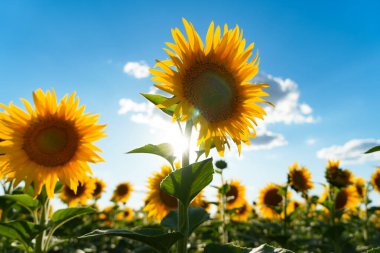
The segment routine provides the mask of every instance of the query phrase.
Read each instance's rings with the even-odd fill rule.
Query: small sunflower
[[[283,197],[279,192],[281,188],[281,186],[270,183],[260,191],[258,204],[262,215],[266,218],[269,219],[274,219],[280,217],[283,207]],[[290,198],[290,193],[288,190],[288,193],[287,198]]]
[[[328,165],[326,168],[325,177],[326,179],[330,184],[339,188],[347,187],[348,185],[352,184],[353,178],[352,172],[351,171],[346,169],[344,170],[339,167],[340,162],[339,160],[335,161],[330,160],[328,161]]]
[[[117,213],[115,217],[117,221],[124,221],[128,222],[132,220],[133,220],[134,216],[134,212],[132,208],[126,207],[125,208]]]
[[[104,181],[98,178],[94,178],[95,182],[95,188],[93,194],[93,198],[96,199],[100,199],[102,194],[105,190],[106,185]]]
[[[133,189],[132,185],[128,182],[124,182],[117,185],[115,190],[111,199],[111,201],[118,202],[127,202],[130,197],[131,193],[133,190]]]
[[[250,58],[253,54],[253,43],[247,47],[242,30],[237,26],[233,29],[229,29],[225,24],[223,33],[218,25],[214,30],[214,22],[210,24],[206,37],[205,46],[192,24],[183,19],[186,32],[187,40],[178,28],[172,30],[174,43],[165,43],[170,49],[164,49],[171,59],[156,62],[159,69],[150,69],[153,76],[152,80],[158,83],[154,86],[174,96],[158,106],[164,108],[177,105],[172,119],[184,121],[193,119],[195,125],[199,127],[198,146],[205,146],[205,153],[207,157],[213,142],[220,155],[224,154],[225,147],[231,138],[241,152],[241,142],[249,144],[249,139],[255,136],[256,118],[262,119],[266,113],[258,103],[267,102],[260,97],[269,96],[263,90],[268,84],[254,84],[249,81],[258,73],[258,57],[257,53],[251,61]]]
[[[0,113],[0,138],[4,141],[0,142],[0,153],[5,154],[0,156],[0,174],[4,174],[10,179],[14,179],[17,186],[24,179],[26,188],[33,182],[35,190],[35,196],[39,195],[44,185],[49,198],[54,197],[54,189],[58,179],[75,192],[80,183],[85,181],[91,171],[88,162],[96,163],[104,160],[96,152],[102,151],[92,143],[106,136],[103,131],[105,125],[96,124],[98,120],[98,115],[84,113],[85,105],[79,107],[79,100],[73,92],[70,96],[65,95],[58,104],[54,90],[45,93],[40,89],[33,92],[34,108],[27,100],[22,99],[26,112],[12,103],[8,106],[0,104],[4,111]]]
[[[171,211],[177,209],[178,203],[177,199],[174,197],[169,195],[160,188],[160,183],[166,176],[172,172],[171,166],[165,165],[161,167],[161,172],[155,172],[148,180],[148,185],[149,191],[146,200],[146,204],[143,210],[147,213],[148,218],[152,220],[160,221]]]
[[[355,187],[350,186],[350,187],[345,188],[340,190],[337,194],[335,198],[334,204],[335,210],[339,211],[340,210],[348,209],[356,207],[358,204],[359,200]]]
[[[235,180],[231,180],[231,181],[229,184],[229,189],[226,193],[226,198],[227,200],[226,205],[227,209],[231,209],[241,207],[244,203],[246,201],[245,198],[245,188],[239,181]]]
[[[371,177],[371,183],[376,191],[380,192],[380,167],[378,167],[374,174]]]
[[[359,177],[354,180],[354,184],[358,197],[361,197],[359,198],[364,199],[365,196],[367,191],[366,182],[363,178],[362,178]]]
[[[240,222],[246,222],[252,213],[252,207],[246,200],[242,205],[242,206],[236,209],[235,209],[234,213],[231,214],[231,218],[233,221]]]
[[[299,168],[298,164],[294,163],[293,165],[289,167],[288,180],[289,185],[297,192],[300,192],[305,193],[309,190],[313,188],[313,184],[311,180],[311,174],[308,170],[307,168],[303,167]]]
[[[62,188],[60,195],[60,199],[70,207],[74,207],[78,205],[79,204],[84,206],[87,204],[87,200],[92,198],[93,191],[95,190],[95,182],[92,178],[87,178],[86,180],[79,184],[76,190],[77,191],[72,190],[69,186],[65,185]]]

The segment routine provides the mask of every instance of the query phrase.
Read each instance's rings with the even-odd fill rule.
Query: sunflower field
[[[106,124],[99,124],[99,114],[88,113],[76,93],[68,94],[59,99],[54,90],[35,89],[32,101],[21,99],[24,109],[11,103],[0,103],[0,175],[3,189],[0,198],[0,252],[9,253],[27,252],[42,253],[60,252],[64,253],[97,252],[107,253],[138,252],[179,252],[231,253],[250,252],[262,253],[277,252],[333,252],[337,253],[362,252],[380,253],[380,206],[374,205],[370,197],[380,193],[380,168],[374,168],[370,180],[355,176],[352,171],[343,167],[339,160],[326,160],[325,181],[321,183],[323,191],[318,194],[311,192],[316,183],[307,165],[288,164],[287,177],[280,182],[268,182],[253,202],[247,201],[246,186],[237,178],[227,178],[225,171],[231,169],[223,156],[232,146],[242,153],[242,145],[250,145],[250,140],[255,137],[258,120],[265,120],[267,114],[262,105],[277,106],[271,102],[271,94],[265,91],[269,84],[251,82],[259,69],[259,56],[254,50],[254,44],[247,42],[240,27],[218,26],[212,21],[203,40],[192,24],[183,18],[184,29],[172,28],[173,42],[166,43],[166,59],[156,61],[155,67],[150,69],[154,85],[161,93],[142,93],[144,97],[176,124],[187,141],[185,151],[178,157],[170,143],[146,144],[129,151],[128,155],[156,155],[158,169],[148,178],[143,207],[136,209],[129,205],[130,198],[136,191],[131,182],[120,177],[120,183],[115,187],[108,207],[99,207],[98,203],[107,187],[107,182],[93,174],[90,165],[104,161],[96,141],[106,137]],[[51,203],[57,197],[66,207],[57,210]],[[204,192],[211,187],[216,194],[211,200]],[[191,147],[189,139],[196,135],[197,147]],[[366,151],[372,153],[380,151],[379,146]],[[218,186],[211,182],[215,177],[221,182]]]

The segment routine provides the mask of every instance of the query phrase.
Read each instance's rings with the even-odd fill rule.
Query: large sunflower
[[[269,86],[265,84],[254,84],[249,81],[258,73],[258,55],[249,60],[253,53],[253,43],[247,47],[242,30],[237,26],[233,29],[229,29],[225,24],[223,33],[218,25],[214,30],[214,22],[210,24],[206,37],[205,45],[191,23],[183,19],[186,32],[187,40],[178,28],[172,30],[174,43],[165,43],[170,49],[164,49],[171,59],[156,62],[156,66],[161,69],[150,69],[153,76],[152,80],[156,82],[155,86],[174,96],[158,106],[163,108],[177,105],[172,120],[178,119],[182,121],[193,119],[196,126],[200,126],[199,130],[198,145],[204,145],[206,157],[213,142],[221,156],[224,152],[226,144],[229,148],[228,142],[229,138],[236,144],[240,153],[242,142],[249,144],[249,139],[255,135],[256,118],[262,119],[266,112],[256,103],[267,102],[260,97],[269,96],[262,89]]]
[[[133,189],[132,185],[128,182],[124,182],[117,185],[115,190],[114,191],[111,201],[118,202],[127,202],[131,195],[131,193],[133,190]]]
[[[231,182],[229,184],[229,189],[226,193],[226,205],[227,209],[229,209],[238,208],[242,206],[246,200],[245,197],[245,186],[240,183],[239,181],[235,180],[231,180]]]
[[[313,184],[311,180],[311,174],[306,167],[299,167],[297,163],[294,163],[293,165],[289,167],[288,180],[289,185],[295,190],[295,191],[304,193],[313,188]]]
[[[380,167],[378,167],[374,174],[371,177],[371,183],[376,191],[380,192]]]
[[[78,205],[79,204],[83,206],[87,205],[87,200],[92,198],[94,190],[95,190],[95,183],[94,179],[88,178],[87,179],[78,185],[76,191],[72,190],[69,186],[65,185],[62,188],[60,195],[60,199],[64,202],[70,207],[74,207]]]
[[[356,207],[359,201],[359,200],[355,187],[349,186],[351,187],[349,187],[342,189],[337,193],[334,203],[335,210],[341,210],[348,209]]]
[[[326,179],[330,184],[339,188],[347,187],[349,185],[353,183],[354,178],[351,171],[346,169],[344,170],[339,167],[340,161],[338,160],[336,161],[330,160],[328,161],[328,165],[326,168],[325,177]]]
[[[159,222],[164,217],[171,211],[177,209],[178,203],[177,199],[174,197],[169,195],[162,190],[161,191],[160,185],[161,181],[169,174],[172,172],[171,166],[165,165],[161,167],[161,172],[155,172],[152,176],[148,178],[148,186],[149,190],[146,199],[146,204],[143,210],[147,213],[148,218]]]
[[[281,188],[281,186],[270,183],[260,191],[258,204],[262,215],[266,218],[271,219],[278,218],[283,210],[283,197],[279,192]],[[288,191],[287,199],[288,198],[289,200],[290,196],[290,192]]]
[[[95,184],[95,188],[93,192],[93,198],[96,199],[100,199],[103,192],[105,191],[106,183],[102,180],[98,178],[94,178]]]
[[[44,184],[49,198],[53,197],[56,183],[58,179],[75,192],[79,184],[85,180],[91,172],[88,162],[96,163],[104,160],[95,152],[101,150],[92,143],[105,136],[103,130],[105,125],[96,124],[99,115],[84,113],[85,105],[79,107],[79,100],[73,92],[70,96],[65,95],[58,104],[54,90],[44,93],[40,88],[33,93],[35,109],[27,100],[22,99],[26,112],[11,103],[7,106],[0,104],[4,111],[0,113],[0,138],[4,140],[0,144],[0,153],[5,154],[0,157],[0,174],[4,174],[10,179],[15,179],[15,185],[24,180],[27,188],[33,181],[36,196],[40,193]]]
[[[246,222],[251,214],[252,214],[252,207],[246,200],[239,208],[235,209],[235,211],[231,214],[231,218],[233,221],[240,222]]]

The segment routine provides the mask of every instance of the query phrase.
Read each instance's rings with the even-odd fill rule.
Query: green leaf
[[[380,253],[380,247],[376,248],[373,248],[368,250],[367,253]]]
[[[38,207],[39,201],[27,194],[17,194],[13,195],[6,195],[0,196],[0,199],[10,200],[28,209],[34,209]]]
[[[176,242],[183,237],[181,233],[177,232],[171,233],[165,233],[158,229],[145,229],[133,231],[118,229],[112,229],[108,230],[96,230],[84,235],[78,238],[84,238],[98,236],[119,236],[135,240],[146,244],[156,249],[160,252],[164,253],[168,252],[172,245]]]
[[[57,210],[52,216],[51,221],[54,228],[53,229],[55,230],[67,222],[81,216],[93,213],[95,212],[95,209],[86,207],[81,207],[83,208],[69,208]]]
[[[171,144],[167,143],[163,143],[158,145],[149,144],[139,148],[127,152],[128,154],[135,153],[145,153],[157,155],[162,157],[167,160],[172,165],[175,159],[173,148]]]
[[[4,223],[0,223],[0,235],[4,236],[13,240],[16,240],[23,244],[26,250],[27,249],[28,250],[32,240],[42,231],[41,227],[30,222],[24,221],[12,221],[14,222]]]
[[[191,207],[188,209],[189,215],[189,234],[190,234],[200,225],[204,222],[210,219],[210,214],[206,212],[203,208],[199,207]],[[178,211],[172,211],[166,216],[165,216],[161,222],[161,225],[171,229],[176,230],[178,227]]]
[[[155,105],[157,105],[161,104],[165,102],[170,98],[157,94],[147,94],[141,93],[142,97],[143,96]],[[175,110],[177,105],[173,105],[167,108],[158,108],[161,110],[165,113],[169,115],[170,116],[172,116]]]
[[[380,151],[380,146],[375,146],[377,147],[374,147],[366,151],[365,154],[367,154]]]
[[[256,248],[252,249],[240,247],[236,246],[232,244],[221,245],[215,244],[209,244],[211,245],[207,245],[204,251],[204,253],[292,253],[292,251],[280,248],[275,248],[266,244],[264,244]]]
[[[192,164],[183,168],[177,170],[171,173],[162,181],[160,186],[162,190],[180,200],[184,205],[188,206],[192,199],[194,199],[197,194],[209,184],[212,182],[214,170],[213,169],[212,158],[209,158],[200,162]]]

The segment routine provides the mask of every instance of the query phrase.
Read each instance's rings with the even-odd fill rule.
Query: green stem
[[[222,218],[221,235],[221,242],[222,244],[226,244],[228,241],[228,235],[226,232],[226,195],[224,191],[223,191],[221,200],[221,214]],[[222,187],[224,187],[225,183],[224,184],[223,170],[220,171]]]
[[[36,253],[42,253],[46,252],[47,246],[46,244],[45,246],[45,232],[47,231],[43,230],[37,237],[34,251]],[[39,225],[43,227],[47,224],[48,220],[49,204],[49,200],[47,197],[45,201],[42,205],[41,210],[41,215],[39,221]]]
[[[288,189],[288,185],[286,185],[285,189],[284,200],[283,205],[284,203],[283,209],[284,213],[283,226],[283,232],[285,236],[286,236],[288,232],[287,231],[287,208],[288,202],[287,195]]]
[[[365,212],[364,223],[363,238],[366,243],[368,240],[369,231],[368,224],[369,220],[368,209],[368,204],[369,200],[368,197],[370,184],[369,182],[366,186],[366,189],[364,193],[365,194],[364,199],[364,204]]]
[[[188,213],[189,203],[182,203],[182,202],[178,200],[178,231],[183,235],[183,239],[179,240],[177,244],[177,252],[180,253],[187,253],[187,246],[189,234],[189,215]],[[192,120],[190,120],[186,122],[185,131],[185,135],[187,142],[187,146],[182,155],[182,168],[187,166],[191,163],[189,162],[190,154],[190,141],[193,124]]]

